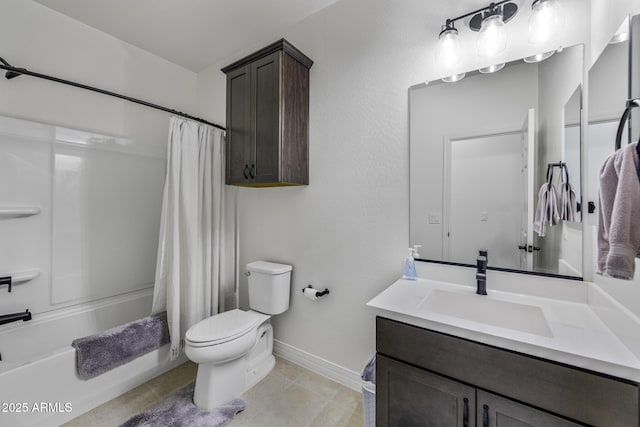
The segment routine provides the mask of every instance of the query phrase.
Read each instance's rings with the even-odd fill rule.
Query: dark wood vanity
[[[507,427],[542,426],[546,427],[587,425],[607,427],[640,426],[640,391],[637,383],[483,344],[377,316],[376,325],[376,344],[377,348],[376,423],[377,427],[392,426],[405,427],[416,426],[453,427],[494,426]]]

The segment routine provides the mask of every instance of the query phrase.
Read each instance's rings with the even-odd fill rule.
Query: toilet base
[[[251,388],[268,375],[275,365],[275,358],[273,354],[273,329],[269,322],[258,327],[258,341],[251,351],[239,358],[219,364],[212,364],[200,363],[198,367],[194,397],[194,404],[201,409],[209,411],[226,403],[238,397]]]

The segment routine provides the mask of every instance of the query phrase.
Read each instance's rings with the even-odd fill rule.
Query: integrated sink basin
[[[468,293],[455,292],[439,289],[433,289],[422,302],[421,308],[434,313],[499,327],[546,337],[554,337],[541,308],[536,306],[495,299],[491,297]]]
[[[518,278],[516,283],[512,274],[495,271],[486,296],[475,294],[476,287],[452,282],[422,278],[412,281],[399,279],[367,303],[367,307],[375,311],[377,316],[429,330],[585,369],[631,380],[640,384],[640,319],[627,310],[595,284],[587,282],[578,287],[573,281],[548,283],[535,277]],[[471,273],[467,280],[473,284]],[[515,292],[505,291],[511,286]]]

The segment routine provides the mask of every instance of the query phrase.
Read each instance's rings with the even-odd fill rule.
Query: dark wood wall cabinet
[[[387,319],[378,316],[376,335],[377,348],[376,389],[376,425],[399,427],[424,426],[453,427],[566,427],[570,426],[639,427],[640,394],[637,383],[596,373],[502,349]]]
[[[300,185],[308,185],[309,70],[314,62],[288,42],[283,39],[221,69],[227,76],[226,184],[243,186],[260,187]]]

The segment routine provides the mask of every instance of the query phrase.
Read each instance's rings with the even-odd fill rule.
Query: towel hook
[[[625,125],[631,114],[632,109],[636,107],[640,106],[640,98],[635,98],[627,101],[625,109],[619,123],[616,136],[615,147],[616,151],[620,149],[621,147],[622,134],[624,130]],[[640,156],[640,144],[638,144],[636,148]]]
[[[563,169],[565,177],[565,186],[568,190],[569,186],[569,176],[568,167],[566,163],[564,162],[560,162],[561,166],[561,169]]]

